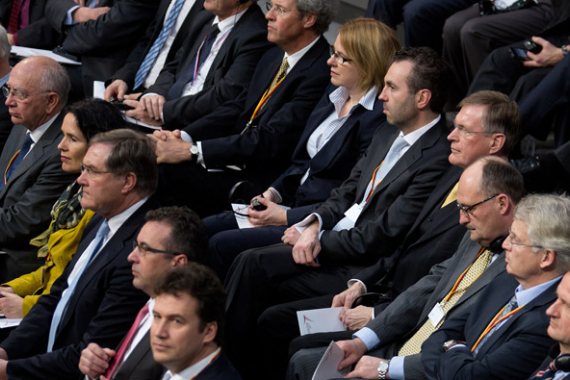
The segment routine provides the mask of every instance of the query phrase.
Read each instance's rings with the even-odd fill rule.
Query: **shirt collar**
[[[172,375],[171,371],[166,372],[172,376],[171,380],[190,380],[204,370],[210,363],[220,352],[222,348],[219,348],[206,357],[175,375]]]
[[[283,58],[287,58],[288,60],[287,62],[289,66],[287,73],[289,73],[293,68],[301,59],[306,53],[317,42],[320,37],[321,36],[319,36],[309,44],[305,47],[297,52],[289,56],[286,52]]]
[[[218,16],[215,17],[213,22],[212,25],[218,24],[218,27],[220,31],[219,35],[222,35],[234,26],[244,14],[247,10],[249,8],[247,8],[236,14],[226,18],[220,22]]]
[[[4,77],[0,78],[0,87],[4,86],[7,82],[9,78],[11,71],[9,71]]]
[[[404,136],[402,131],[401,133],[400,131],[400,136],[402,136],[409,146],[411,146],[436,124],[440,121],[441,117],[441,115],[437,115],[439,116],[426,125],[412,132],[411,132]]]
[[[329,94],[329,99],[334,106],[338,114],[341,109],[346,102],[349,96],[348,91],[345,87],[340,86],[335,90]],[[357,104],[372,112],[377,93],[377,87],[373,86],[365,95],[361,97]],[[354,105],[353,109],[356,107]]]
[[[30,136],[34,143],[35,144],[40,140],[43,135],[59,114],[59,112],[55,115],[45,123],[40,126],[33,131],[29,132]]]
[[[134,212],[138,210],[148,199],[148,197],[146,197],[141,200],[137,202],[122,212],[110,218],[108,221],[110,232],[110,236],[114,235],[114,234]]]
[[[517,300],[518,307],[523,306],[532,301],[541,294],[552,285],[558,281],[563,277],[559,276],[554,279],[544,283],[540,284],[528,289],[525,289],[519,284],[515,291],[515,295]]]

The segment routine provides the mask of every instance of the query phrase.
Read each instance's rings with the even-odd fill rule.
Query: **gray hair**
[[[339,11],[340,0],[296,0],[297,8],[301,15],[312,14],[316,15],[317,19],[313,27],[314,31],[319,35],[320,35],[327,31],[330,24]]]
[[[62,106],[66,104],[68,99],[68,95],[71,86],[69,77],[65,69],[59,64],[54,61],[53,64],[41,65],[42,72],[39,76],[38,87],[39,91],[51,91],[56,93],[60,99],[58,104]]]
[[[0,59],[1,59],[7,62],[8,61],[10,56],[11,48],[10,43],[9,45],[6,29],[2,26],[0,24]]]
[[[570,199],[564,196],[548,194],[534,194],[526,197],[517,205],[514,214],[515,219],[525,223],[528,228],[528,236],[532,245],[537,245],[552,250],[556,253],[557,261],[557,268],[561,273],[570,270]],[[538,252],[541,248],[533,248],[533,252]]]

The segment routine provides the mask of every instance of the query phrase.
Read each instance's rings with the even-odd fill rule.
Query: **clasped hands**
[[[148,135],[156,144],[155,152],[157,156],[157,160],[159,164],[165,163],[172,164],[180,163],[180,162],[192,160],[192,155],[189,150],[193,143],[188,143],[183,140],[182,139],[180,130],[171,131],[159,130],[150,135]]]

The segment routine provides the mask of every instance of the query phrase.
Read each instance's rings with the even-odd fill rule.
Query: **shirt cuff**
[[[73,19],[73,15],[72,17],[73,12],[79,8],[81,7],[78,5],[76,5],[69,9],[67,12],[66,18],[64,20],[64,25],[74,25],[78,23],[74,20]]]
[[[283,198],[282,197],[280,193],[277,189],[273,187],[269,187],[269,190],[273,191],[277,197],[280,199],[277,199],[275,203],[281,203]]]
[[[294,226],[297,230],[299,233],[303,233],[306,228],[315,220],[315,217],[318,221],[319,223],[319,240],[321,233],[322,219],[320,215],[316,213],[312,213],[309,215],[303,220],[295,224]]]
[[[181,137],[181,139],[185,142],[190,143],[194,143],[194,142],[191,136],[186,132],[182,130],[180,131]]]
[[[364,327],[358,331],[353,334],[353,338],[359,338],[363,341],[366,346],[368,351],[369,351],[375,348],[380,344],[380,340],[376,334],[373,330],[367,327]]]
[[[405,357],[401,356],[395,356],[390,360],[389,369],[389,378],[392,379],[405,380],[404,365],[404,363]]]
[[[367,288],[363,281],[362,281],[358,279],[350,279],[347,283],[347,287],[349,287],[350,288],[353,284],[357,282],[361,284],[362,285],[364,289],[364,293],[368,292],[367,291]]]

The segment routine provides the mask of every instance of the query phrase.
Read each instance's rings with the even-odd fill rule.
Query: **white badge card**
[[[445,313],[443,309],[440,304],[441,303],[437,303],[427,316],[434,327],[437,327],[442,320],[445,316]]]
[[[358,204],[354,204],[351,208],[346,211],[344,215],[350,220],[354,223],[356,223],[357,220],[362,211],[362,209],[360,205]]]

